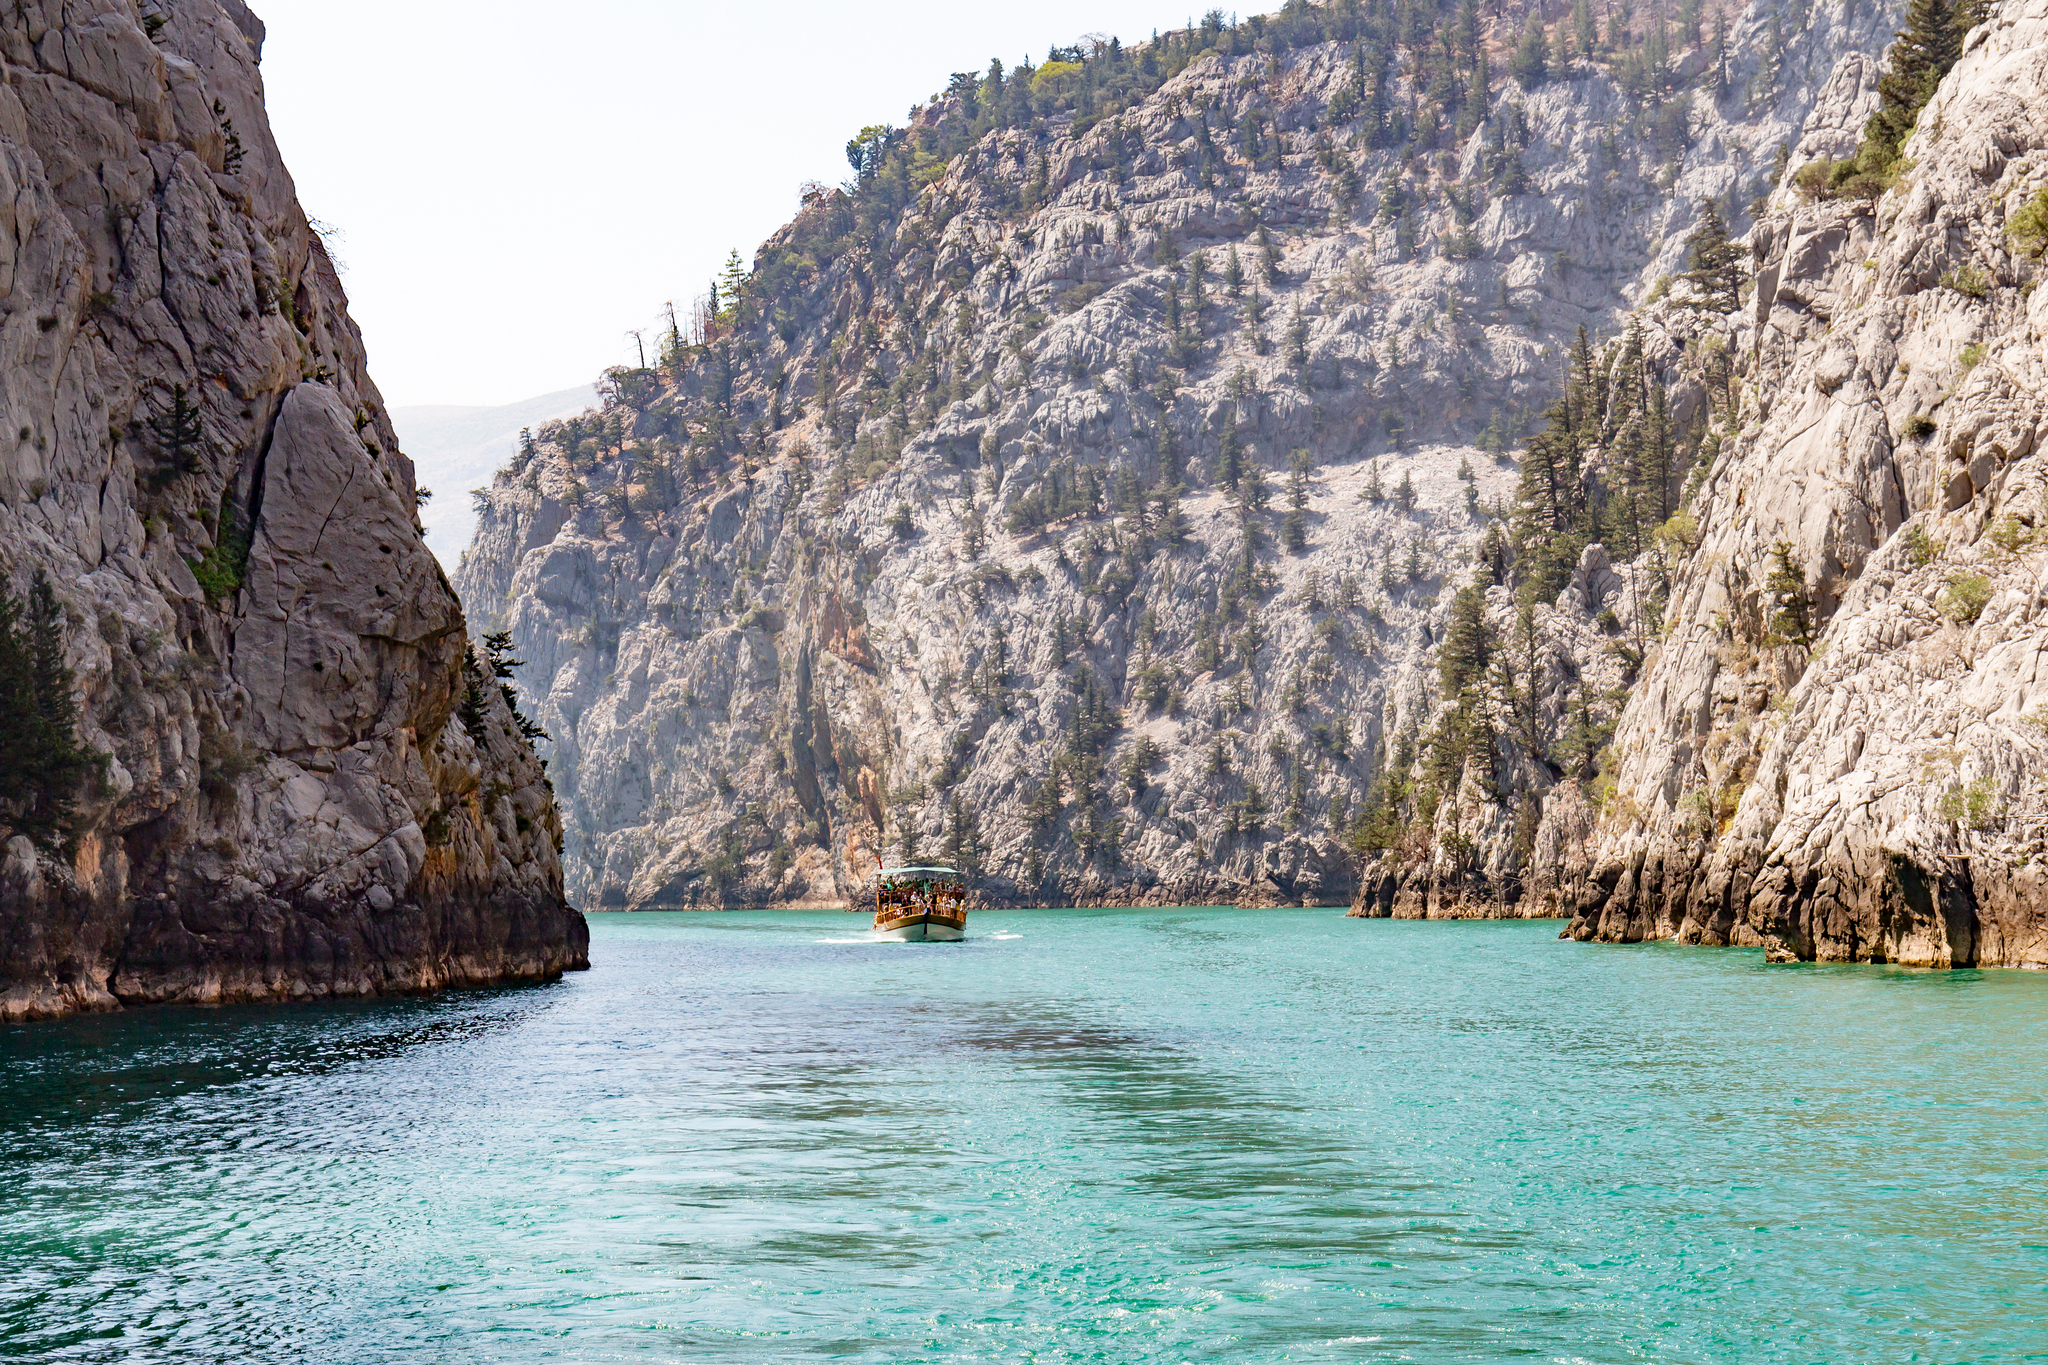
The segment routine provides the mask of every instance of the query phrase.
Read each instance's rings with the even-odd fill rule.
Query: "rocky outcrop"
[[[1612,794],[1592,842],[1571,933],[1583,939],[1762,944],[1774,958],[2048,967],[2048,839],[2044,579],[2048,572],[2047,294],[2039,289],[2041,239],[2023,217],[2048,182],[2048,7],[2016,0],[1994,6],[1919,119],[1898,185],[1873,202],[1806,203],[1782,189],[1753,233],[1754,294],[1736,340],[1743,390],[1740,432],[1725,444],[1700,495],[1702,542],[1679,579],[1661,648],[1614,736]],[[1796,599],[1824,626],[1810,648],[1782,623]],[[1845,143],[1823,131],[1801,140],[1815,154],[1840,154]],[[1769,584],[1780,545],[1800,584]]]
[[[258,69],[263,26],[236,0],[138,6],[130,0],[16,4],[0,32],[0,428],[0,576],[17,596],[40,569],[56,587],[84,744],[99,757],[61,845],[0,828],[0,1017],[21,1018],[142,1001],[211,1002],[381,993],[551,976],[586,964],[584,923],[563,900],[548,782],[495,688],[476,688],[464,726],[466,625],[459,601],[420,539],[411,464],[399,451],[333,269],[299,207],[268,130]]]
[[[761,248],[755,275],[659,368],[612,375],[606,411],[542,433],[492,487],[457,580],[477,617],[513,632],[564,803],[569,889],[596,907],[836,903],[888,856],[939,855],[972,863],[992,901],[1346,903],[1359,886],[1345,834],[1389,757],[1431,725],[1449,596],[1515,475],[1491,450],[1536,420],[1578,327],[1605,333],[1680,263],[1702,197],[1740,215],[1825,92],[1862,91],[1838,63],[1884,46],[1889,8],[1835,2],[1787,13],[1759,3],[1735,19],[1719,66],[1711,44],[1683,44],[1662,70],[1573,60],[1553,80],[1499,83],[1519,22],[1485,21],[1493,97],[1465,136],[1431,124],[1427,53],[1395,52],[1378,132],[1362,121],[1365,44],[1343,35],[1291,46],[1249,30],[1113,111],[999,127],[918,176],[899,210],[882,192],[813,191],[797,221]],[[1557,887],[1525,875],[1531,840],[1576,846],[1587,807],[1560,799],[1549,825],[1474,805],[1482,836],[1407,892],[1409,905],[1470,908],[1530,885],[1551,906]],[[1607,586],[1546,613],[1549,728],[1605,678]],[[912,141],[974,114],[960,89],[918,112]]]

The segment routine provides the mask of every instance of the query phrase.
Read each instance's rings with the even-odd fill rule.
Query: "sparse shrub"
[[[1906,545],[1909,562],[1916,568],[1924,567],[1940,556],[1942,546],[1931,535],[1923,524],[1916,524],[1907,532]]]
[[[251,534],[230,489],[223,492],[215,524],[216,542],[206,555],[189,563],[195,577],[204,591],[209,602],[217,602],[233,596],[242,587],[252,540]]]
[[[2044,184],[2009,220],[2007,232],[2011,241],[2023,254],[2039,259],[2048,249],[2048,184]]]
[[[1794,177],[1794,184],[1805,199],[1812,200],[1855,199],[1876,199],[1896,183],[1901,171],[1896,157],[1856,155],[1842,160],[1817,160],[1804,164]]]
[[[1977,778],[1967,785],[1947,791],[1936,801],[1936,812],[1942,818],[1982,832],[1997,822],[2003,806],[1996,780],[1988,775]]]
[[[1992,282],[1989,277],[1972,263],[1967,262],[1943,274],[1939,282],[1941,286],[1975,299],[1982,299],[1988,294]]]
[[[2034,546],[2040,539],[2040,533],[2033,527],[2020,520],[2016,515],[2009,514],[1993,524],[1987,533],[1988,537],[2003,555],[2011,556]]]
[[[1905,424],[1905,434],[1914,439],[1923,439],[1933,435],[1938,428],[1938,424],[1929,414],[1919,413],[1909,418]]]
[[[1950,576],[1945,590],[1937,601],[1937,609],[1945,616],[1959,625],[1965,625],[1975,622],[1992,597],[1992,587],[1988,578],[1980,574],[1960,572]]]
[[[231,732],[221,729],[209,728],[202,733],[200,751],[200,782],[203,792],[217,800],[228,800],[234,795],[239,779],[262,767],[262,759],[255,751],[244,745]]]

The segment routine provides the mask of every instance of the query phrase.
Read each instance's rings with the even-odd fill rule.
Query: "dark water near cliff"
[[[1441,1361],[1874,1362],[2048,1359],[2048,975],[1770,967],[1744,952],[1558,943],[1555,925],[1348,922],[1327,911],[977,913],[966,945],[870,945],[849,915],[594,916],[593,971],[544,988],[343,1006],[151,1011],[0,1031],[0,1358],[87,1361]]]

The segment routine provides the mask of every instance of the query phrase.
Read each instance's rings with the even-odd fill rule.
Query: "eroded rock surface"
[[[594,907],[840,903],[884,857],[940,856],[972,863],[990,900],[1031,903],[1347,902],[1358,884],[1342,835],[1399,738],[1430,723],[1444,587],[1463,583],[1486,516],[1513,488],[1513,466],[1480,448],[1483,431],[1525,428],[1555,392],[1576,329],[1607,333],[1682,260],[1702,197],[1740,217],[1821,100],[1846,127],[1875,73],[1840,65],[1887,42],[1894,7],[1836,2],[1786,12],[1755,4],[1731,20],[1725,78],[1700,45],[1674,55],[1655,117],[1604,68],[1580,61],[1532,89],[1501,83],[1481,125],[1423,155],[1364,138],[1353,96],[1361,53],[1349,41],[1200,60],[1130,109],[1080,128],[1067,117],[990,133],[935,174],[877,245],[789,266],[848,204],[823,190],[759,255],[763,271],[794,282],[673,366],[616,376],[608,413],[539,440],[491,488],[458,580],[477,618],[513,632],[565,806],[569,889]],[[1546,608],[1553,731],[1608,666],[1595,646],[1614,586],[1602,577],[1575,607]],[[1526,881],[1516,815],[1481,812],[1480,862]],[[1570,783],[1536,843],[1581,849],[1588,810]],[[1245,515],[1224,474],[1232,440],[1272,498]],[[1042,520],[1032,505],[1086,473],[1100,505]],[[1286,547],[1290,457],[1307,457],[1303,546]],[[1474,895],[1430,890],[1402,871],[1407,906],[1473,913]],[[1398,62],[1391,105],[1411,120],[1421,91]],[[1185,483],[1183,539],[1155,490]],[[1517,25],[1488,20],[1496,73]],[[1528,906],[1558,904],[1554,874]],[[919,119],[960,115],[943,99]]]
[[[474,737],[455,716],[465,690],[463,610],[418,533],[411,463],[400,453],[333,269],[301,210],[267,127],[258,68],[263,26],[236,0],[138,6],[126,0],[26,1],[0,20],[0,438],[0,573],[18,595],[37,568],[47,572],[64,610],[67,659],[79,682],[81,736],[105,767],[80,795],[74,835],[61,849],[0,828],[0,1017],[36,1016],[131,1001],[227,1001],[380,993],[551,976],[586,964],[584,923],[562,896],[551,791],[493,687]]]
[[[1700,499],[1702,539],[1675,592],[1664,642],[1614,737],[1614,796],[1592,841],[1571,932],[1582,938],[1762,944],[1777,958],[2048,967],[2047,624],[2042,615],[2048,560],[2047,292],[2039,290],[2039,244],[2011,229],[2048,180],[2048,6],[2033,0],[1996,5],[1919,119],[1901,183],[1875,202],[1805,204],[1783,190],[1753,233],[1754,297],[1737,339],[1745,393],[1741,434],[1725,446]],[[1762,629],[1775,595],[1759,592],[1782,542],[1826,625],[1811,653]],[[1846,144],[1809,130],[1801,149],[1839,154]]]

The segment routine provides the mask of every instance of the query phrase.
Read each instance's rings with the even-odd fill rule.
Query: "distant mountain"
[[[456,583],[475,627],[510,631],[564,817],[565,885],[594,908],[857,903],[878,856],[964,867],[988,902],[1032,904],[1329,904],[1387,884],[1402,913],[1548,913],[1565,908],[1561,849],[1582,849],[1605,742],[1656,644],[1671,570],[1632,567],[1750,416],[1728,414],[1730,360],[1754,353],[1726,291],[1700,302],[1692,259],[1709,242],[1723,271],[1781,169],[1852,149],[1893,4],[1750,2],[1727,22],[1670,27],[1646,5],[1602,23],[1486,12],[1477,3],[1329,3],[1060,52],[1039,66],[957,77],[901,129],[871,128],[852,144],[853,183],[809,192],[798,215],[684,319],[654,368],[612,372],[605,414],[548,424],[492,482]],[[1552,465],[1500,458],[1541,429],[1569,365],[1608,408]],[[1645,355],[1629,311],[1655,298],[1694,351]],[[1538,483],[1568,515],[1540,524],[1513,498]],[[1805,141],[1822,103],[1830,151]]]
[[[597,403],[595,387],[585,384],[501,406],[429,405],[389,409],[405,452],[414,462],[418,484],[437,494],[421,511],[428,547],[451,572],[472,535],[477,516],[469,492],[489,486],[492,474],[515,453],[519,430],[552,419],[574,415]]]

